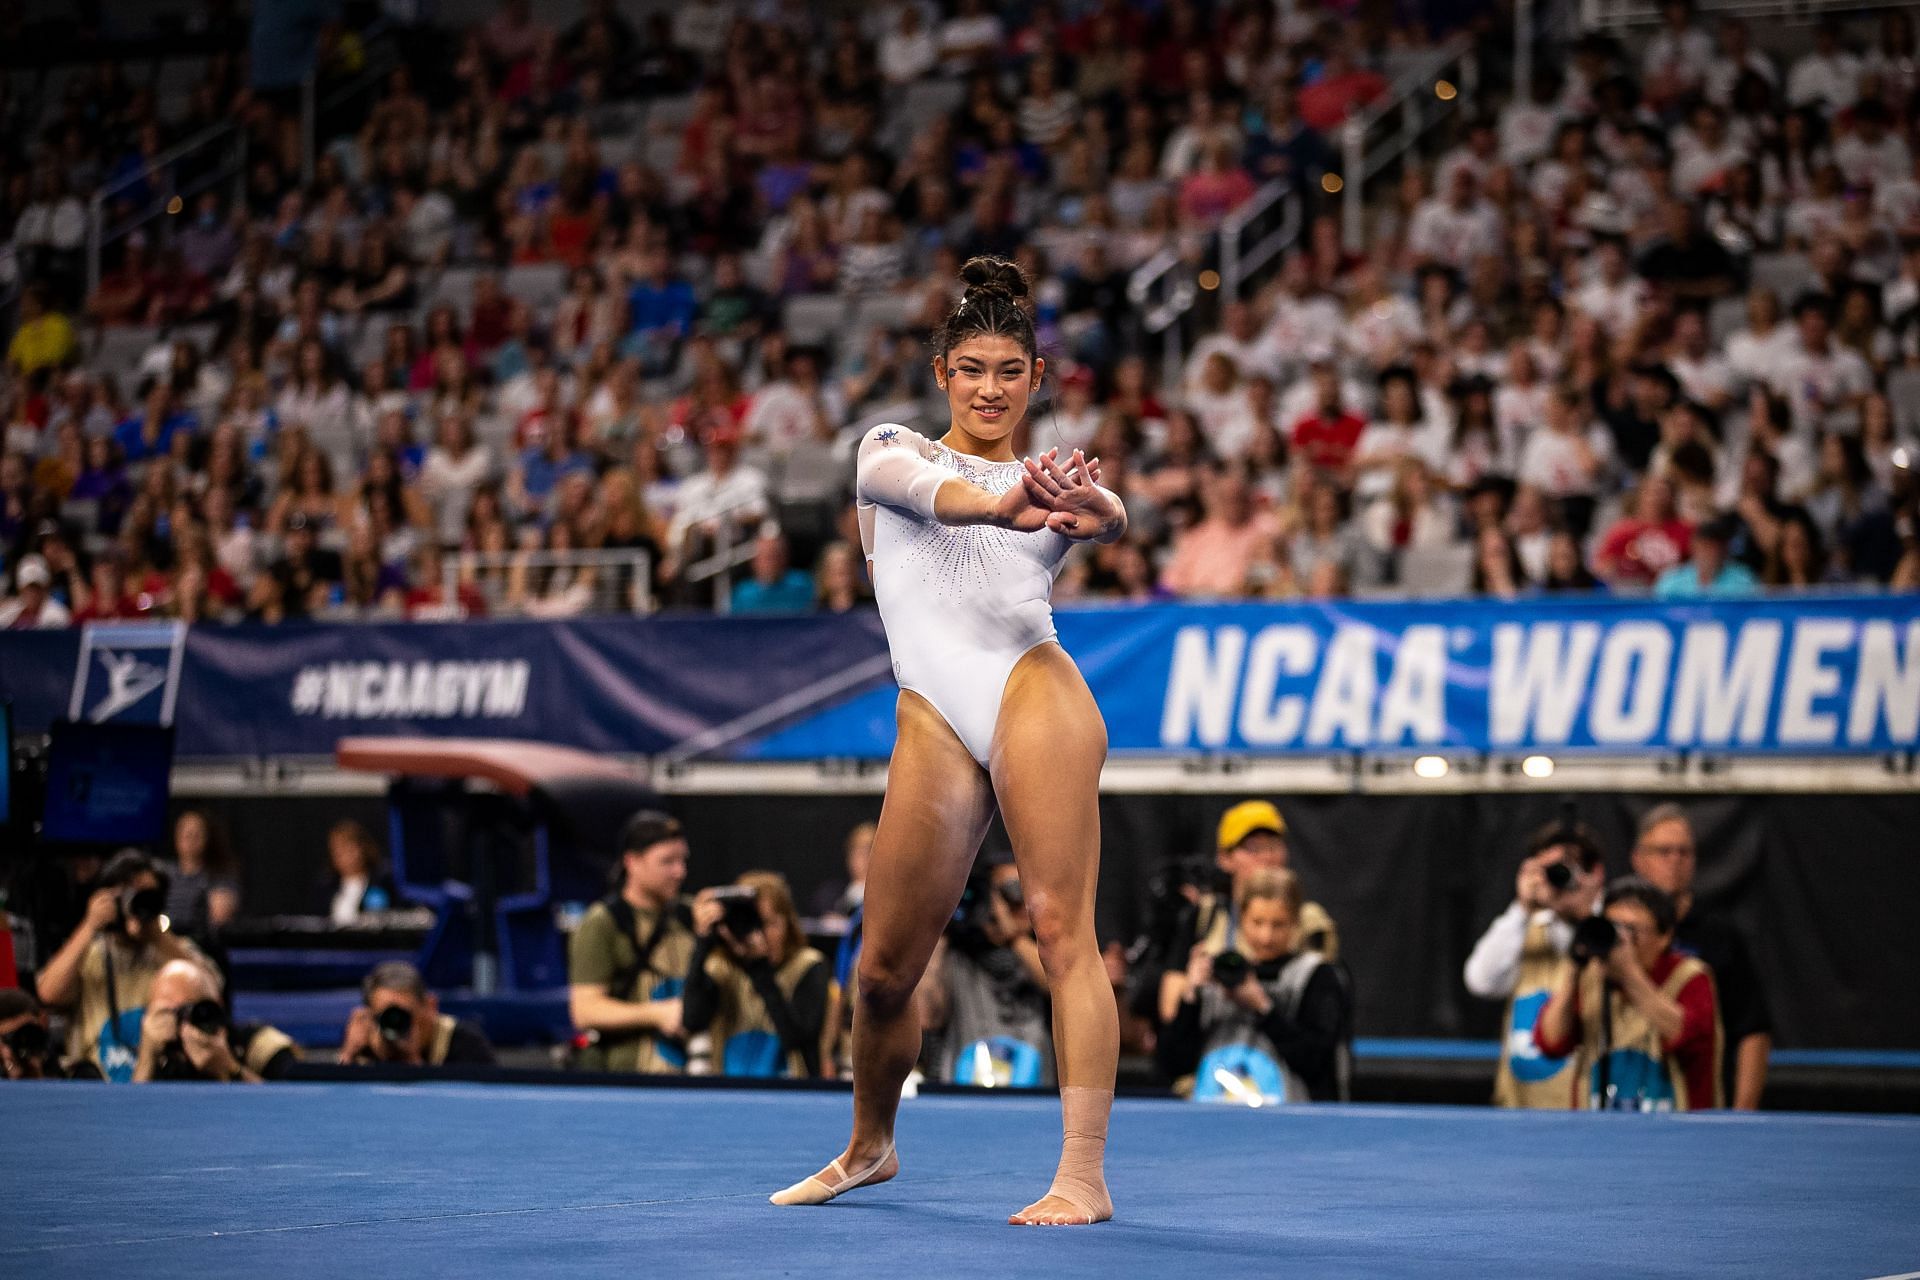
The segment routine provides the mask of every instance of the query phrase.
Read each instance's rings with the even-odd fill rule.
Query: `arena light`
[[[1221,278],[1218,272],[1211,269],[1201,271],[1197,278],[1197,283],[1202,290],[1211,292],[1218,289],[1221,283]]]
[[[1436,82],[1434,89],[1437,98],[1443,101],[1452,101],[1457,95],[1457,88],[1452,82],[1443,79]]]
[[[166,209],[167,214],[177,216],[182,212],[184,205],[180,196],[175,195],[167,202]]]
[[[1543,755],[1533,755],[1524,758],[1521,763],[1521,771],[1526,777],[1534,779],[1546,779],[1551,777],[1555,770],[1555,763],[1551,758]]]
[[[1321,184],[1325,193],[1332,194],[1337,194],[1343,189],[1344,183],[1342,177],[1336,173],[1327,173],[1322,176]]]
[[[1450,764],[1444,757],[1433,755],[1426,755],[1415,758],[1412,768],[1415,775],[1423,779],[1436,780],[1446,777],[1450,771]]]

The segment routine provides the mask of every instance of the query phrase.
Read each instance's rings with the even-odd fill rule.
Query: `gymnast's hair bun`
[[[967,288],[966,295],[1002,296],[1011,301],[1027,298],[1030,292],[1029,281],[1020,267],[1013,262],[989,256],[977,256],[968,260],[961,268],[960,275]]]

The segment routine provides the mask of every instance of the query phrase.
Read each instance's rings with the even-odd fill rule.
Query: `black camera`
[[[391,1005],[377,1013],[376,1022],[381,1039],[389,1045],[400,1045],[411,1039],[414,1027],[414,1018],[411,1010],[401,1005]]]
[[[1563,893],[1573,885],[1575,874],[1573,868],[1565,862],[1555,862],[1547,865],[1544,870],[1545,878],[1552,889],[1557,893]]]
[[[711,890],[712,898],[723,906],[724,914],[721,922],[736,941],[742,942],[765,927],[759,908],[757,890],[747,886],[726,886]]]
[[[1605,959],[1615,947],[1619,938],[1618,931],[1612,921],[1603,916],[1589,916],[1582,919],[1575,927],[1571,944],[1571,956],[1577,964],[1584,964],[1595,959]]]
[[[206,1034],[219,1034],[227,1028],[227,1013],[219,1001],[209,998],[199,1000],[183,1009],[180,1016],[182,1023]]]
[[[1253,967],[1245,956],[1237,951],[1227,950],[1212,959],[1212,972],[1214,981],[1227,991],[1231,991],[1242,985]]]
[[[131,889],[123,891],[119,899],[120,912],[122,920],[137,920],[149,925],[161,916],[165,905],[165,894],[161,889],[149,887],[135,890]]]
[[[52,1045],[51,1038],[47,1028],[39,1022],[29,1020],[3,1037],[8,1050],[15,1059],[23,1063],[40,1061],[49,1057]]]

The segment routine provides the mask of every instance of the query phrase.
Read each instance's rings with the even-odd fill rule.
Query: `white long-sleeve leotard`
[[[1050,602],[1051,586],[1073,543],[1055,531],[1016,532],[985,525],[949,526],[934,515],[934,495],[947,480],[962,479],[997,495],[1022,482],[1021,462],[993,462],[957,452],[902,426],[884,423],[867,433],[858,452],[856,489],[860,526],[898,683],[929,701],[977,761],[986,766],[1005,684],[1021,655],[1056,637]]]

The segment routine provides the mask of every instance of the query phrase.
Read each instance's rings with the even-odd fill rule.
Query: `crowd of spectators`
[[[59,102],[8,102],[3,213],[23,294],[8,354],[0,480],[1,627],[154,615],[205,621],[571,613],[668,605],[852,609],[869,599],[849,510],[850,446],[865,425],[891,417],[936,435],[925,341],[970,253],[1004,253],[1031,272],[1050,380],[1020,444],[1087,446],[1128,501],[1132,533],[1069,564],[1059,597],[1283,597],[1413,589],[1510,597],[1537,590],[1721,594],[1834,585],[1920,587],[1912,432],[1920,347],[1920,167],[1912,15],[1755,34],[1737,17],[1707,29],[1679,2],[1644,42],[1585,36],[1519,100],[1469,100],[1433,154],[1411,156],[1350,245],[1322,194],[1344,117],[1380,97],[1412,30],[1329,7],[1170,3],[878,5],[855,16],[697,0],[637,28],[604,0],[561,29],[525,0],[508,0],[473,29],[403,31],[404,59],[303,179],[294,104],[249,88],[244,54],[221,54],[171,112],[114,64],[68,79]],[[1204,264],[1221,217],[1275,181],[1307,201],[1302,240],[1250,296],[1202,295],[1180,371],[1150,356],[1126,280],[1155,253]],[[119,214],[187,176],[151,166],[170,141],[226,117],[248,133],[247,171],[110,245],[97,287],[85,290],[86,193],[111,180]],[[322,36],[322,76],[347,83],[373,43],[341,27]]]

